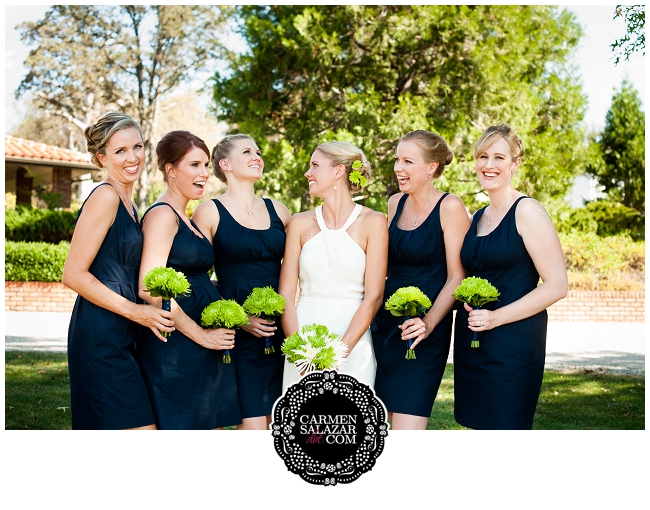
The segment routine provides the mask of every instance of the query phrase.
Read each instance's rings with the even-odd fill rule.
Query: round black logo
[[[288,388],[285,394],[274,404],[272,428],[275,448],[289,470],[310,483],[322,485],[334,485],[338,483],[350,483],[373,467],[378,456],[383,451],[384,439],[387,435],[386,409],[370,387],[357,381],[354,377],[334,371],[316,371],[308,374],[297,383]]]

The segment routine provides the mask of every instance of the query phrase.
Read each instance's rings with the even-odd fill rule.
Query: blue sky
[[[636,53],[628,63],[624,61],[615,66],[609,45],[625,32],[625,24],[621,18],[612,21],[615,5],[567,5],[566,7],[576,14],[578,22],[583,26],[584,35],[574,59],[580,74],[584,92],[587,96],[589,102],[585,122],[588,127],[599,131],[604,125],[605,114],[609,108],[614,90],[620,87],[622,81],[626,76],[639,92],[645,108],[645,57]],[[25,73],[22,63],[25,59],[29,50],[22,43],[14,26],[23,21],[37,21],[48,10],[46,5],[15,6],[5,6],[5,132],[9,131],[19,123],[22,111],[20,104],[15,101],[13,94]]]

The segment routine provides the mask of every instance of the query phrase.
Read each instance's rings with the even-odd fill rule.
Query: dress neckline
[[[315,210],[318,225],[322,231],[336,232],[341,231],[346,231],[358,217],[363,207],[359,204],[356,204],[352,212],[344,224],[340,229],[330,229],[327,227],[323,217],[322,210],[322,205],[318,206]]]
[[[520,200],[525,198],[529,198],[528,196],[524,195],[515,200],[501,220],[493,230],[486,234],[482,235],[477,235],[478,224],[484,213],[487,207],[487,206],[479,210],[480,214],[474,226],[474,237],[484,238],[489,236],[497,230],[500,229],[499,228],[509,216],[516,206]]]
[[[442,201],[450,192],[443,192],[443,195],[441,196],[425,219],[419,223],[419,225],[414,228],[409,230],[398,227],[397,223],[404,209],[406,201],[409,195],[405,192],[400,200],[400,207],[398,212],[393,219],[393,223],[397,229],[403,232],[412,232],[417,230],[425,224],[426,222],[433,214],[439,206]]]
[[[129,216],[130,220],[137,225],[141,227],[141,224],[137,210],[134,205],[132,211],[133,211],[133,215],[130,214],[127,207],[122,200],[118,193],[119,200],[125,211]],[[98,185],[95,189],[104,184],[108,185],[112,187],[117,191],[117,189],[110,183],[105,181]],[[94,189],[91,192],[92,195],[92,192]]]
[[[180,224],[178,225],[183,224],[193,235],[202,240],[207,239],[205,235],[201,232],[197,225],[193,222],[191,218],[188,219],[193,228],[197,230],[195,231],[187,225],[183,219],[176,210],[173,205],[163,201],[160,201],[153,204],[149,207],[149,210],[160,205],[165,205],[169,206],[177,217]],[[146,211],[143,217],[143,221],[146,215]],[[197,231],[200,235],[196,233]]]
[[[232,220],[232,221],[238,225],[242,228],[252,231],[257,232],[264,232],[268,231],[272,228],[273,224],[273,217],[269,208],[269,204],[268,204],[267,200],[261,197],[266,207],[269,217],[270,222],[268,227],[264,229],[256,229],[245,226],[238,222],[223,203],[216,198],[212,200],[219,204],[226,212]]]

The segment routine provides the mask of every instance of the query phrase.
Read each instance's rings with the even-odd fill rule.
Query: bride
[[[318,146],[312,155],[308,171],[304,174],[308,181],[310,195],[322,198],[324,203],[316,209],[294,215],[288,224],[285,252],[279,282],[279,293],[285,298],[288,305],[282,319],[282,327],[287,337],[305,325],[314,323],[326,325],[330,331],[339,335],[348,348],[348,354],[341,372],[354,376],[361,382],[373,387],[376,367],[369,326],[382,303],[386,275],[388,242],[387,221],[384,215],[355,203],[350,194],[360,191],[365,184],[370,171],[370,165],[362,151],[349,142],[331,141]],[[301,378],[295,366],[285,361],[283,380],[283,391]],[[296,307],[288,306],[295,301],[298,282],[300,289],[299,301]]]

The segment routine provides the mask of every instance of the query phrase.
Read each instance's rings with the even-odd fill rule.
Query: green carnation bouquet
[[[144,290],[149,293],[152,297],[162,297],[162,308],[167,311],[171,311],[171,299],[181,296],[187,296],[191,293],[190,284],[183,273],[167,267],[154,267],[144,276],[143,280]],[[169,337],[172,333],[160,331],[163,337]]]
[[[456,289],[452,295],[457,300],[468,304],[475,309],[480,309],[480,307],[490,302],[497,301],[500,294],[498,290],[487,280],[479,277],[466,277]],[[478,332],[474,332],[474,335],[470,345],[473,348],[479,348]]]
[[[429,298],[418,288],[413,286],[400,288],[391,295],[385,304],[385,309],[389,311],[393,316],[402,316],[407,320],[412,317],[417,317],[426,313],[432,304]],[[408,348],[405,357],[407,359],[416,359],[414,349],[412,349],[413,340],[408,338],[407,342]]]
[[[234,300],[227,300],[221,299],[210,304],[203,309],[201,316],[201,322],[202,326],[215,329],[220,328],[234,329],[240,327],[249,323],[248,316],[242,307]],[[230,350],[225,350],[223,356],[223,362],[227,364],[231,362]]]
[[[326,326],[318,324],[309,324],[304,326],[284,340],[281,349],[286,356],[288,362],[295,364],[300,373],[318,370],[339,370],[343,365],[347,351],[347,347],[337,334],[331,333]]]
[[[285,305],[285,299],[274,290],[270,285],[266,287],[257,287],[253,288],[251,293],[244,302],[242,306],[244,310],[247,314],[262,318],[270,321],[274,321],[284,313]],[[272,337],[266,337],[265,354],[275,353],[275,350],[273,346]]]

